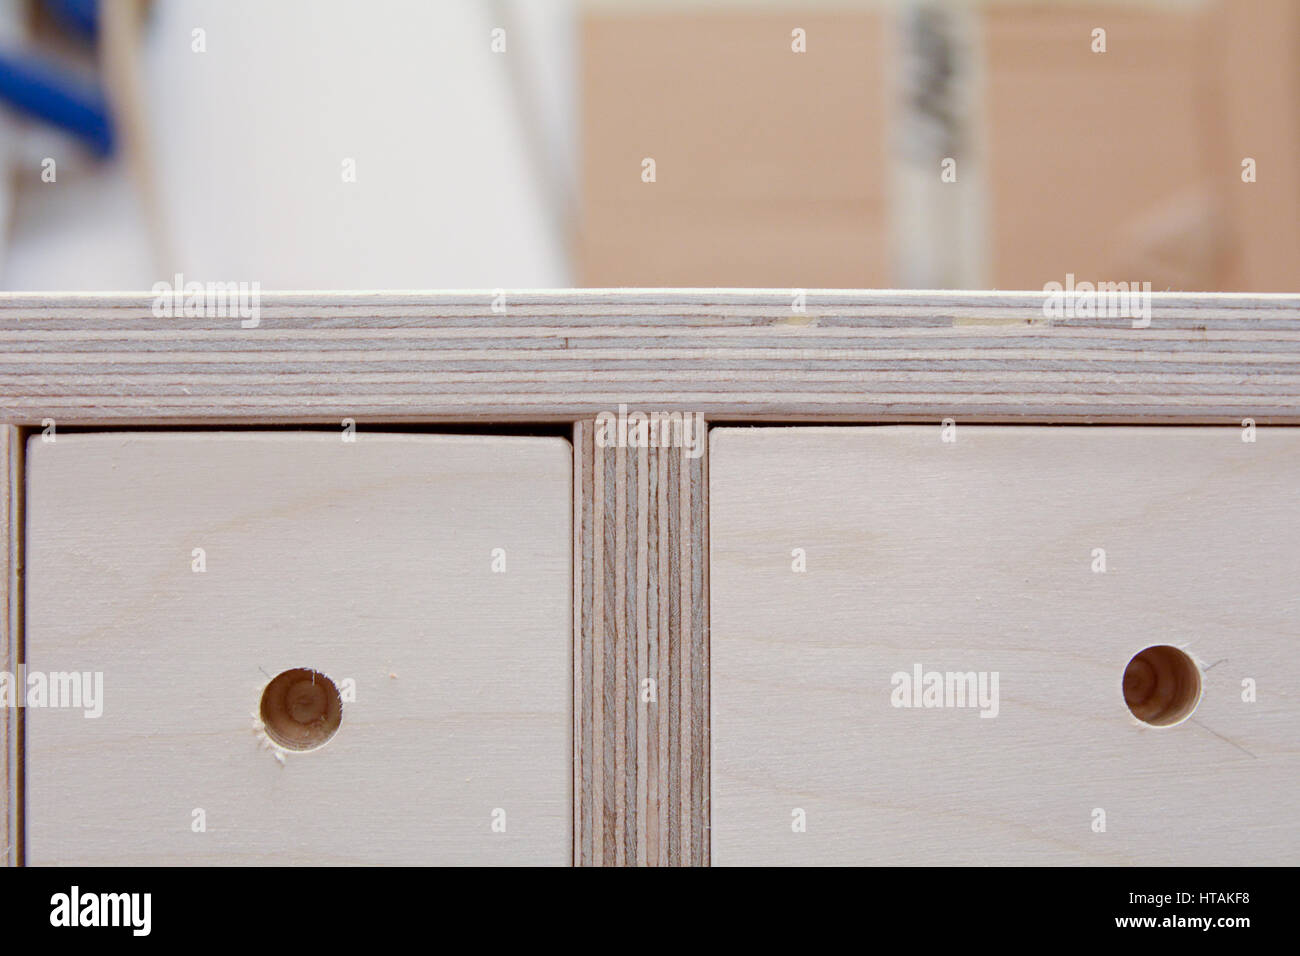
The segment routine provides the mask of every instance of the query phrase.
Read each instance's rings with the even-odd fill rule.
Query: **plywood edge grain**
[[[0,426],[0,671],[16,675],[21,656],[21,512],[23,481],[23,448],[21,431],[13,426]],[[21,840],[21,710],[16,707],[0,706],[0,813],[4,826],[0,865],[13,866],[22,863]]]
[[[707,479],[703,434],[696,458],[679,447],[602,446],[595,420],[575,424],[574,574],[574,860],[579,865],[708,865],[710,857],[708,822],[709,774],[708,700]]]
[[[31,426],[51,417],[61,425],[137,425],[364,422],[577,421],[618,405],[701,412],[715,421],[929,421],[948,416],[979,422],[1233,423],[1249,417],[1261,424],[1300,424],[1300,295],[1151,293],[1147,319],[1049,313],[1047,292],[925,292],[841,290],[645,289],[422,293],[267,293],[258,299],[256,327],[244,328],[238,314],[159,318],[151,294],[0,294],[0,422]]]

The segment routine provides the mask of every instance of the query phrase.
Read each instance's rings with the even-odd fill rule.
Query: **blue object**
[[[100,156],[110,156],[114,147],[114,131],[106,99],[101,89],[77,81],[39,58],[0,51],[0,98],[22,113],[45,121],[78,137]]]
[[[98,32],[99,20],[99,0],[42,0],[42,5],[52,17],[62,25],[67,32],[75,34],[85,39],[94,39]]]

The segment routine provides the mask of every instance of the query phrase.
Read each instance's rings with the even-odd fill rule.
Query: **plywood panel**
[[[1053,864],[1295,864],[1300,858],[1293,797],[1300,779],[1296,569],[1300,564],[1300,429],[1260,429],[1254,443],[1243,442],[1241,428],[959,427],[951,444],[933,427],[717,429],[711,439],[712,847],[714,863]],[[1175,726],[1152,727],[1130,714],[1121,685],[1126,666],[1137,652],[1157,643],[1181,647],[1201,670],[1203,696],[1191,717]],[[988,703],[998,673],[997,707],[896,707],[895,676],[927,671],[984,674]],[[1257,701],[1243,701],[1244,681],[1256,682]],[[1106,570],[1096,571],[1096,549],[1105,549]],[[795,571],[796,548],[803,551],[807,570]],[[800,809],[806,816],[806,832],[793,830]]]
[[[29,445],[27,648],[32,671],[103,672],[102,717],[87,719],[81,709],[30,708],[27,712],[27,860],[37,864],[250,863],[569,863],[570,843],[570,445],[562,439],[361,433],[349,444],[336,432],[71,434]],[[262,690],[272,676],[301,666],[356,685],[336,735],[317,751],[284,753],[267,742],[258,715]],[[206,571],[194,572],[195,548],[203,548]],[[205,812],[206,832],[193,832],[198,808]]]

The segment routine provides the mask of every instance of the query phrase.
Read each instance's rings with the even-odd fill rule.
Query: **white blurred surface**
[[[198,281],[259,281],[263,289],[562,287],[571,284],[567,241],[556,215],[557,171],[571,183],[575,150],[574,0],[512,0],[498,4],[475,0],[170,0],[156,5],[144,39],[144,71],[158,182],[176,262],[167,271],[155,268],[142,215],[126,167],[60,160],[58,183],[41,184],[39,164],[18,171],[19,191],[0,273],[5,290],[145,289],[177,270]],[[504,8],[509,25],[507,54],[491,53],[490,34]],[[530,140],[520,109],[531,111],[543,141]],[[191,30],[206,29],[206,53],[191,52]],[[341,175],[345,157],[356,160],[357,182],[345,183]],[[511,68],[524,70],[522,83],[511,85]]]

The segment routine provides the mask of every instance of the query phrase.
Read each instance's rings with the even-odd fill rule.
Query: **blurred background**
[[[1037,289],[1054,280],[1151,282],[1153,289],[1300,292],[1300,4],[1294,0],[1189,0],[934,2],[808,0],[0,0],[0,288],[7,290],[148,290],[157,280],[258,281],[263,290],[657,286]]]

